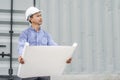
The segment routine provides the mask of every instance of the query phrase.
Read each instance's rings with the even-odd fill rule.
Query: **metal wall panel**
[[[37,6],[44,11],[43,12],[43,18],[44,20],[43,27],[47,29],[52,35],[58,44],[63,45],[72,45],[73,42],[77,42],[79,45],[76,51],[73,56],[73,63],[67,66],[65,74],[66,73],[76,74],[85,73],[119,73],[120,71],[120,59],[119,61],[120,53],[120,27],[119,29],[120,23],[120,0],[38,0],[39,5]]]
[[[33,0],[13,0],[13,32],[14,30],[13,37],[13,50],[12,48],[13,52],[13,71],[14,71],[13,73],[14,75],[17,74],[18,62],[17,60],[18,56],[17,50],[18,44],[18,39],[19,35],[22,31],[28,27],[28,22],[27,24],[25,18],[25,14],[24,14],[26,9],[31,6],[33,6]],[[10,52],[10,33],[9,35],[10,27],[10,6],[11,0],[2,0],[4,1],[0,1],[0,44],[6,45],[6,47],[4,48],[0,48],[0,53],[2,52],[6,52],[4,53],[9,54]],[[6,57],[6,55],[3,59],[0,55],[0,75],[8,75],[9,63],[9,57]]]

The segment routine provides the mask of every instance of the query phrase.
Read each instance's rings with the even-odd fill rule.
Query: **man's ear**
[[[31,18],[30,18],[28,20],[31,24]]]

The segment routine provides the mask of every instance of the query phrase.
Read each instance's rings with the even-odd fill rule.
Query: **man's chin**
[[[42,25],[42,23],[39,23],[39,25]]]

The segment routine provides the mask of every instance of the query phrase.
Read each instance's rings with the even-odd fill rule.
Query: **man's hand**
[[[71,63],[72,59],[73,58],[68,58],[70,59],[67,59],[66,63],[69,64]]]
[[[18,60],[18,62],[22,64],[24,64],[24,60],[21,55],[20,57],[19,55]]]

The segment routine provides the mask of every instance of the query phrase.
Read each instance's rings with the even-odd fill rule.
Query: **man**
[[[19,42],[18,51],[19,55],[18,59],[19,63],[23,64],[25,63],[23,58],[21,57],[23,50],[24,46],[26,42],[29,43],[30,46],[55,46],[57,45],[52,38],[49,33],[45,32],[41,27],[42,21],[42,17],[41,10],[37,9],[39,8],[33,7],[31,7],[27,9],[25,14],[26,18],[26,20],[30,23],[30,27],[21,33],[21,34],[19,38]],[[48,77],[44,77],[30,78],[22,79],[25,80],[50,80],[50,79],[49,75]],[[70,63],[71,62],[71,58],[67,60],[66,63]]]

